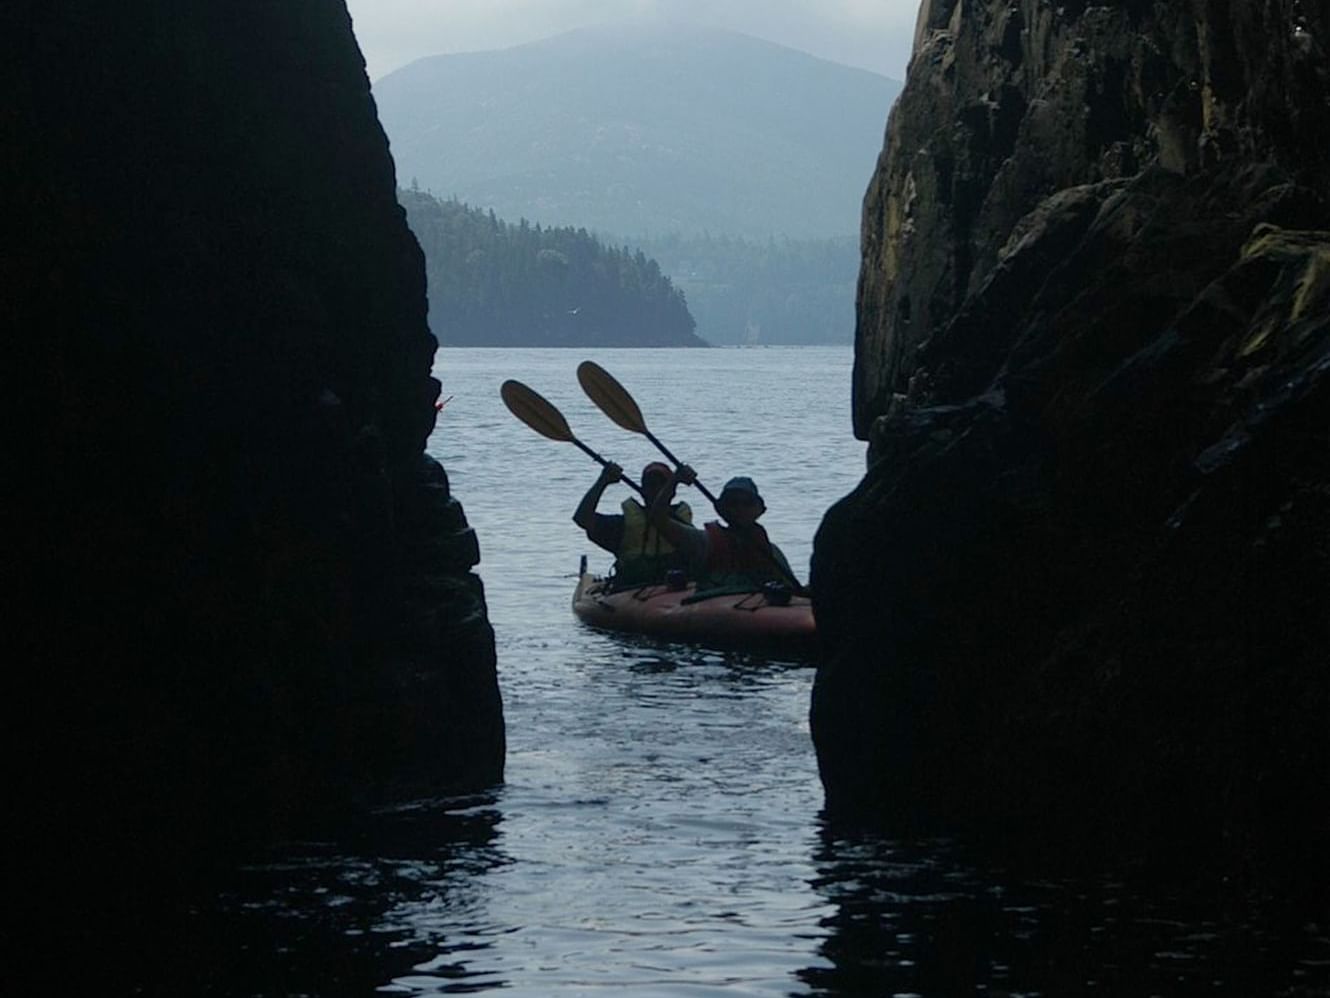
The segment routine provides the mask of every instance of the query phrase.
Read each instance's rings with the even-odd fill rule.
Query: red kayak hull
[[[585,623],[596,628],[718,648],[779,654],[783,657],[807,657],[816,647],[816,626],[809,598],[793,595],[785,605],[773,604],[762,591],[723,594],[695,600],[696,588],[690,584],[680,590],[662,584],[612,591],[604,578],[583,573],[575,591],[572,605],[574,614]]]

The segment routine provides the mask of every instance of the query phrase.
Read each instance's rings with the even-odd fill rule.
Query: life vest
[[[618,558],[657,557],[672,555],[675,551],[675,547],[650,524],[646,509],[634,499],[626,499],[622,504],[624,519],[624,530],[618,553]],[[691,510],[686,503],[680,502],[670,506],[670,516],[684,524],[692,524]]]
[[[741,576],[757,581],[772,579],[786,581],[765,529],[755,522],[743,535],[715,521],[705,524],[707,543],[706,575],[713,579]]]

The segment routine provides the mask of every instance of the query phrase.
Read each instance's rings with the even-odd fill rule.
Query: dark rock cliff
[[[1324,4],[1288,0],[1201,0],[1113,4],[925,0],[906,88],[889,121],[885,148],[865,199],[854,390],[855,432],[869,443],[869,471],[860,487],[830,511],[817,538],[812,572],[827,655],[816,680],[812,720],[829,811],[889,823],[940,825],[1065,842],[1100,855],[1186,854],[1189,865],[1227,872],[1310,863],[1323,873],[1330,830],[1330,308],[1330,17]]]
[[[439,386],[429,373],[436,344],[427,329],[423,259],[395,200],[394,169],[343,3],[233,1],[197,4],[150,2],[125,7],[87,2],[7,5],[1,23],[14,50],[6,60],[4,309],[9,350],[9,563],[23,592],[10,611],[22,721],[16,748],[22,771],[13,808],[32,837],[15,849],[48,848],[100,904],[107,877],[141,895],[155,877],[181,879],[220,857],[343,807],[399,796],[489,786],[503,777],[504,735],[492,636],[477,576],[478,546],[441,466],[423,455]]]

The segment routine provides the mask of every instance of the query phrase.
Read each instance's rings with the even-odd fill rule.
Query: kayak
[[[616,590],[608,578],[582,573],[572,600],[573,613],[587,625],[604,630],[650,636],[669,641],[694,643],[716,648],[775,653],[782,657],[805,658],[816,648],[816,630],[811,601],[808,597],[761,590],[740,591],[733,589],[698,591],[693,583],[678,585],[658,583]]]

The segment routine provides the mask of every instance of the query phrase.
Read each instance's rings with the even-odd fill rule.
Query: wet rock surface
[[[1315,139],[1330,123],[1324,6],[1289,2],[1080,4],[924,2],[910,75],[865,204],[855,383],[855,431],[869,442],[870,468],[861,486],[827,514],[812,563],[819,624],[828,644],[814,693],[813,728],[830,811],[883,823],[944,825],[1067,845],[1097,855],[1175,858],[1211,872],[1325,869],[1330,785],[1330,540],[1330,153]]]
[[[227,859],[249,844],[307,828],[338,810],[411,795],[487,786],[503,777],[504,737],[491,630],[475,565],[479,549],[442,468],[423,454],[440,386],[429,374],[436,344],[427,327],[423,259],[396,203],[393,167],[344,6],[304,3],[139,4],[131,11],[91,3],[10,5],[0,21],[22,50],[9,64],[6,207],[10,234],[2,272],[14,387],[9,391],[12,559],[23,594],[13,610],[23,717],[16,741],[26,762],[17,801],[24,845],[60,856],[58,866],[102,904],[125,904]]]

